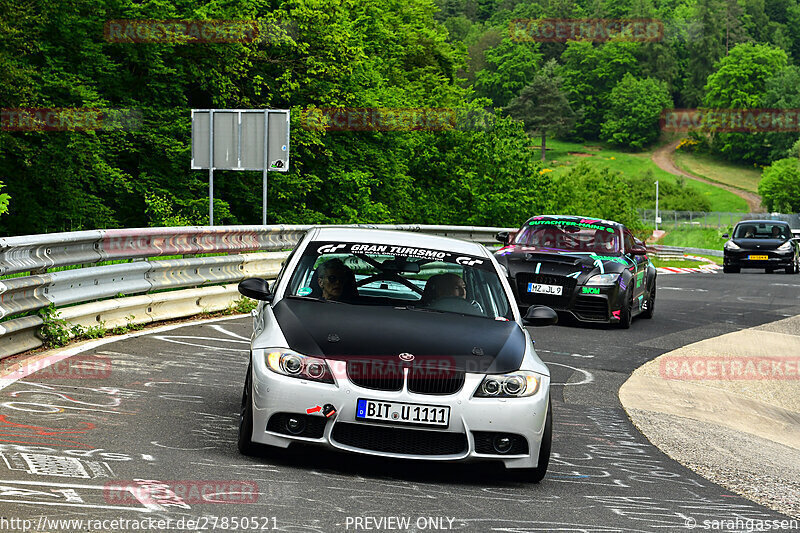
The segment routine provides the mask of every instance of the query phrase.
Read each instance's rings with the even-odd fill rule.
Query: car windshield
[[[787,239],[791,238],[791,233],[789,227],[784,224],[774,224],[766,222],[754,223],[742,223],[737,226],[734,234],[734,238],[752,238],[775,239]]]
[[[515,238],[515,244],[527,245],[542,248],[549,248],[568,251],[600,253],[606,255],[620,252],[618,233],[613,227],[599,224],[595,221],[585,222],[580,222],[568,220],[534,220],[522,228]]]
[[[450,312],[501,320],[513,320],[512,311],[501,282],[490,259],[430,249],[374,243],[313,242],[308,246],[290,280],[286,295],[290,297],[300,297],[336,302],[347,305],[370,305],[398,307],[413,311]]]

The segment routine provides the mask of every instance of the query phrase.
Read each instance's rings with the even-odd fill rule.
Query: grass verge
[[[718,159],[707,154],[701,154],[676,151],[673,158],[676,166],[685,171],[707,180],[735,187],[747,191],[758,193],[758,184],[761,178],[761,168],[741,165]]]
[[[555,176],[580,161],[585,161],[593,166],[610,168],[628,176],[644,178],[648,170],[652,173],[653,181],[657,180],[677,184],[678,178],[657,167],[651,158],[652,151],[630,153],[617,150],[600,143],[575,143],[558,140],[548,140],[546,166],[553,169]],[[748,207],[746,201],[732,193],[713,185],[686,179],[686,186],[700,195],[708,199],[711,205],[711,211],[736,212],[748,212]],[[643,205],[639,207],[650,209],[655,208],[655,187],[653,184],[653,205]]]

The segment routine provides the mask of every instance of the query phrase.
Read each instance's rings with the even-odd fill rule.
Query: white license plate
[[[357,399],[357,406],[356,419],[400,424],[432,426],[446,428],[449,424],[450,407],[444,406],[430,405],[380,401],[367,399]]]
[[[528,292],[531,293],[547,294],[556,295],[562,295],[563,288],[562,286],[552,285],[533,283],[528,283]]]

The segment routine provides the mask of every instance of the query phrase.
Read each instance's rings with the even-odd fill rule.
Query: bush
[[[609,107],[605,114],[605,121],[601,128],[601,138],[613,144],[635,149],[641,149],[655,141],[659,135],[658,122],[664,109],[674,107],[666,83],[650,78],[639,79],[627,72],[610,93]]]
[[[764,170],[758,186],[758,191],[767,210],[773,212],[794,213],[800,211],[800,161],[796,157],[777,160]]]
[[[555,214],[571,214],[617,221],[633,229],[639,228],[642,224],[628,190],[629,186],[621,174],[606,168],[596,168],[583,161],[560,177],[554,187],[554,198]]]

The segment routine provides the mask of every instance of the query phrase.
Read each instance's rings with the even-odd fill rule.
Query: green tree
[[[598,139],[611,91],[626,73],[638,74],[640,68],[635,54],[640,43],[625,41],[616,41],[597,46],[585,41],[570,41],[561,57],[562,63],[560,74],[563,79],[563,87],[568,96],[572,109],[583,109],[582,118],[577,121],[572,133],[577,139]]]
[[[703,100],[703,90],[709,75],[713,72],[715,63],[726,53],[724,31],[726,27],[725,6],[725,0],[697,0],[694,16],[690,19],[689,23],[692,28],[691,37],[687,44],[686,76],[683,82],[682,100],[687,107],[695,107]]]
[[[767,210],[773,212],[793,213],[800,212],[800,161],[795,157],[777,160],[764,170],[758,187],[758,191]]]
[[[788,59],[785,51],[766,44],[743,43],[736,46],[716,66],[716,70],[708,79],[705,89],[706,93],[702,103],[704,107],[712,109],[749,109],[758,108],[765,97],[767,82],[786,67]],[[711,149],[732,160],[762,163],[767,162],[769,148],[765,143],[764,133],[715,133],[711,132]]]
[[[611,143],[635,149],[641,149],[656,140],[659,135],[658,123],[663,110],[673,107],[672,99],[665,83],[651,78],[638,79],[627,72],[621,81],[615,86],[610,95],[609,105],[601,131],[601,138]]]
[[[534,77],[531,83],[523,89],[519,96],[510,102],[506,109],[510,115],[523,122],[528,133],[540,135],[542,139],[541,152],[541,160],[546,161],[546,139],[548,133],[556,135],[566,133],[573,125],[577,116],[570,106],[565,94],[561,89],[562,81],[557,74],[557,64],[555,60],[549,60]]]
[[[10,199],[9,195],[5,193],[0,193],[0,215],[2,215],[8,211],[8,207]],[[4,186],[3,182],[0,182],[0,190],[2,190]]]
[[[800,109],[800,68],[794,65],[789,65],[766,82],[765,92],[761,107],[769,109]],[[768,160],[772,161],[798,154],[792,153],[792,147],[800,136],[795,130],[788,132],[772,132],[764,134],[764,145],[769,148]]]
[[[485,55],[487,65],[485,69],[477,72],[475,84],[477,95],[491,99],[495,107],[504,107],[526,87],[532,81],[541,59],[538,42],[516,42],[511,40],[506,29],[503,34],[503,38],[499,45],[486,50]]]

